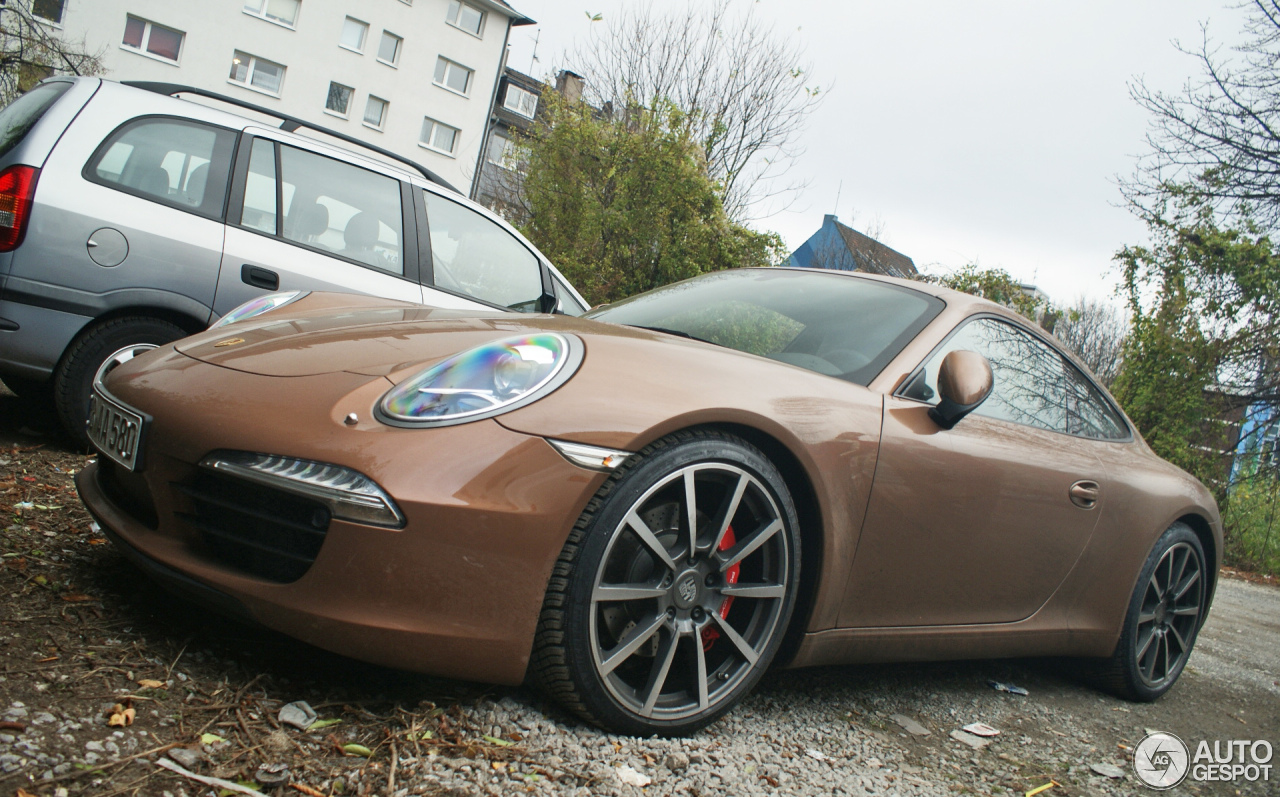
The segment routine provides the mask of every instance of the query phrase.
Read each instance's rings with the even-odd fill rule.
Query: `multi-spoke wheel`
[[[602,487],[565,545],[547,594],[534,653],[533,672],[552,694],[583,716],[619,733],[678,735],[694,731],[719,717],[749,690],[771,662],[785,632],[798,587],[799,537],[794,507],[780,474],[760,452],[735,437],[710,432],[682,434],[659,442],[634,457]]]
[[[1102,673],[1105,684],[1120,695],[1134,700],[1153,701],[1172,687],[1187,662],[1203,619],[1208,593],[1208,582],[1202,545],[1192,530],[1178,522],[1168,529],[1154,547],[1137,581],[1118,646]]]

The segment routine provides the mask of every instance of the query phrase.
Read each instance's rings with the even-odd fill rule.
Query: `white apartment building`
[[[350,135],[421,163],[466,193],[473,184],[512,26],[533,23],[502,0],[28,0],[36,14],[62,27],[67,41],[84,41],[89,51],[101,53],[108,79],[178,83],[222,93]]]

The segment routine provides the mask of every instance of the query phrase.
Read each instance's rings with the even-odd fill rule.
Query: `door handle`
[[[1074,483],[1069,489],[1069,498],[1077,506],[1084,509],[1091,509],[1096,506],[1099,496],[1099,485],[1092,481],[1085,480]]]
[[[242,281],[248,285],[274,291],[279,288],[279,276],[276,272],[260,267],[244,264],[241,271]]]

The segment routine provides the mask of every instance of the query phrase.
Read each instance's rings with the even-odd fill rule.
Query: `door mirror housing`
[[[984,356],[972,351],[958,350],[947,353],[940,366],[938,380],[938,391],[941,398],[939,404],[928,411],[930,416],[942,429],[951,429],[964,417],[983,403],[989,396],[993,388],[994,380],[992,369]]]

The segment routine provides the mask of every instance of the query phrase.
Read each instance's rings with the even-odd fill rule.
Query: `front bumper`
[[[543,439],[509,431],[491,420],[437,429],[393,429],[369,420],[350,427],[340,421],[353,406],[364,419],[388,383],[348,374],[284,379],[226,372],[214,366],[193,363],[175,371],[150,370],[146,378],[112,380],[113,394],[152,415],[144,472],[106,472],[107,464],[88,466],[76,477],[81,499],[126,555],[175,591],[229,615],[243,617],[325,649],[381,665],[464,679],[515,684],[523,680],[550,571],[575,520],[606,475],[571,465]],[[202,455],[217,449],[258,451],[340,464],[368,475],[390,493],[407,517],[405,529],[384,529],[333,519],[312,566],[291,584],[268,581],[217,559],[185,517],[192,511],[185,490]],[[226,424],[216,411],[192,412],[191,396],[201,396],[204,409],[228,406],[209,391],[217,391],[253,424]],[[182,391],[157,390],[156,379],[183,379]],[[335,406],[317,398],[336,390],[343,394]]]

